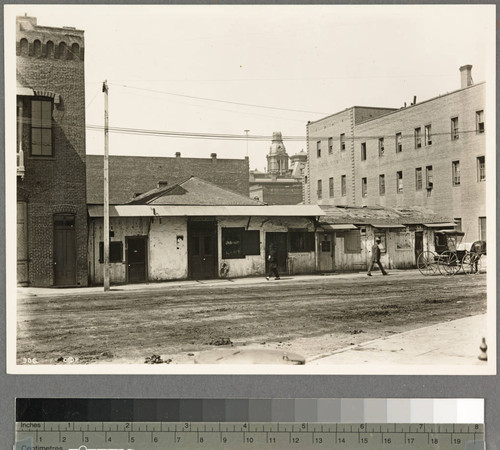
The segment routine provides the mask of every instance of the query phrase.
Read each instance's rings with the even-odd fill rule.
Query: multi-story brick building
[[[410,106],[399,109],[354,107],[308,124],[308,160],[305,195],[306,203],[316,203],[326,205],[402,207],[421,207],[454,219],[457,227],[466,233],[465,242],[471,242],[479,239],[486,240],[486,174],[485,165],[486,151],[484,119],[485,109],[485,83],[472,84],[471,65],[460,67],[461,75],[461,89],[419,103],[415,100]]]
[[[88,284],[87,257],[87,218],[86,195],[85,145],[84,36],[85,32],[67,27],[59,28],[39,26],[35,17],[20,16],[16,21],[17,133],[17,222],[18,284],[37,286],[84,286]]]

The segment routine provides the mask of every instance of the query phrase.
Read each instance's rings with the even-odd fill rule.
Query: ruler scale
[[[266,448],[273,449],[361,449],[380,450],[397,449],[420,450],[485,450],[484,405],[480,399],[296,399],[227,399],[187,399],[183,400],[161,399],[114,400],[108,399],[18,399],[16,406],[16,450],[85,450],[236,449]]]

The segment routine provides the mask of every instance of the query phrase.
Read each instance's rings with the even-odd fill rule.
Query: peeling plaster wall
[[[306,229],[309,231],[314,231],[314,226],[310,219],[298,217],[286,217],[282,218],[270,217],[253,217],[248,223],[248,217],[241,217],[237,218],[218,218],[218,240],[219,270],[224,262],[228,268],[227,278],[235,277],[254,276],[259,275],[264,276],[266,273],[265,250],[265,232],[287,232],[291,229]],[[260,255],[249,255],[244,258],[240,258],[222,259],[222,228],[226,227],[242,227],[249,230],[260,230]],[[293,259],[293,273],[310,273],[315,271],[315,252],[302,252],[300,253],[288,253]]]
[[[149,281],[159,281],[180,279],[184,279],[188,277],[187,226],[187,219],[182,217],[156,218],[152,221],[149,233]]]
[[[110,220],[110,229],[114,230],[114,235],[110,241],[123,241],[123,250],[122,261],[118,263],[110,263],[110,283],[126,283],[126,259],[125,236],[147,236],[150,218],[116,218],[112,217]],[[103,241],[103,218],[91,219],[89,231],[89,255],[91,284],[103,284],[103,264],[99,262],[99,242]]]

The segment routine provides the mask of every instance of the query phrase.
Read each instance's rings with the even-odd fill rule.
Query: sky
[[[9,5],[4,13],[6,22],[24,14],[37,17],[39,26],[71,26],[85,31],[86,120],[88,126],[104,124],[104,96],[101,83],[106,79],[109,86],[109,125],[113,127],[182,132],[238,135],[244,138],[228,140],[192,139],[110,133],[110,155],[174,156],[179,151],[183,156],[205,158],[216,152],[220,158],[250,158],[250,169],[265,170],[272,132],[281,130],[288,154],[292,155],[305,148],[306,123],[355,105],[398,108],[413,101],[413,96],[422,101],[460,88],[459,66],[471,63],[474,82],[495,81],[495,11],[493,5],[383,5],[367,6],[312,5],[304,6],[155,5],[145,6],[101,5]],[[103,154],[105,133],[99,129],[87,129],[87,154]],[[303,136],[304,140],[286,140],[286,136]]]

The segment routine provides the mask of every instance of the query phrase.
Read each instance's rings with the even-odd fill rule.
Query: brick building
[[[464,241],[469,243],[479,239],[486,239],[486,175],[485,164],[486,152],[484,119],[485,101],[485,83],[472,84],[471,65],[460,67],[461,77],[461,89],[419,103],[415,100],[410,106],[399,109],[383,108],[352,107],[338,113],[308,124],[308,164],[306,172],[305,202],[323,205],[403,207],[422,207],[453,219],[457,228],[466,233]]]
[[[176,157],[160,157],[128,156],[114,155],[109,157],[109,191],[111,204],[122,204],[130,201],[135,197],[153,189],[160,183],[171,185],[181,182],[192,175],[221,187],[249,197],[249,163],[248,156],[244,159],[221,159],[213,152],[210,158],[189,158],[181,157],[181,152],[176,152]],[[87,155],[86,159],[87,177],[87,204],[103,204],[103,155]]]
[[[39,26],[35,17],[19,16],[16,21],[17,134],[17,193],[18,283],[23,285],[42,286],[84,286],[88,284],[87,265],[87,221],[86,198],[85,143],[84,37],[85,32],[67,27],[59,28]]]
[[[303,202],[303,174],[307,159],[307,154],[303,151],[289,157],[284,146],[281,132],[274,132],[271,146],[267,157],[267,172],[261,172],[257,170],[250,171],[250,197],[269,204],[298,204]]]

